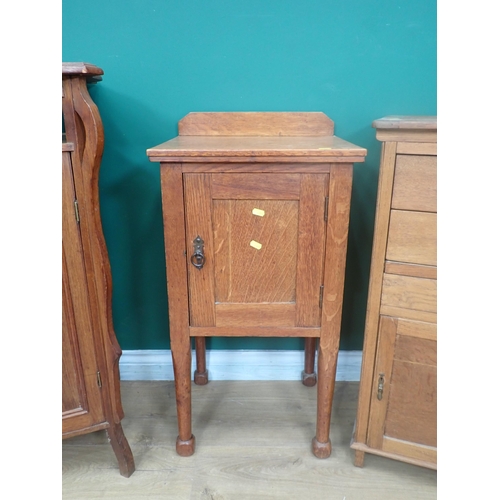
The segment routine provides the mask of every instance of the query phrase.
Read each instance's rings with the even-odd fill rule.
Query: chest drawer
[[[404,155],[398,154],[396,160],[392,205],[392,209],[421,211],[428,212],[437,212],[437,157],[428,155]]]
[[[416,212],[401,210],[391,210],[386,255],[386,259],[392,261],[435,266],[437,265],[437,214],[428,212]]]
[[[433,279],[422,278],[389,274],[384,274],[382,288],[382,292],[380,313],[384,315],[429,322],[436,323],[437,315],[437,280]]]

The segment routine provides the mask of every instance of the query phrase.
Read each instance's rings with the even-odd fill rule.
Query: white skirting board
[[[207,368],[209,372],[209,380],[301,380],[301,375],[304,368],[304,350],[275,351],[253,350],[207,350],[206,357]],[[174,380],[171,350],[128,350],[123,352],[119,362],[121,380]],[[336,381],[360,381],[362,351],[339,351]],[[192,374],[195,367],[195,357],[193,354]]]

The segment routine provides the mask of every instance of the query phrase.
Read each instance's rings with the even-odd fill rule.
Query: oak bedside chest
[[[313,441],[313,453],[320,458],[329,457],[331,450],[329,432],[339,341],[353,164],[363,162],[367,151],[333,135],[333,123],[324,113],[190,113],[179,122],[179,136],[147,151],[150,161],[160,163],[171,343],[176,391],[179,433],[176,448],[180,455],[189,456],[194,452],[195,442],[191,426],[191,337],[195,338],[197,361],[195,382],[203,384],[207,381],[204,338],[210,336],[302,337],[308,339],[307,356],[314,355],[315,343],[319,338],[317,378],[318,396],[316,435]]]
[[[436,248],[437,193],[437,117],[392,116],[374,121],[377,139],[382,141],[382,149],[375,226],[358,409],[354,437],[351,446],[355,450],[355,464],[362,466],[365,452],[376,454],[435,469],[437,453],[436,420],[437,396],[437,256]]]

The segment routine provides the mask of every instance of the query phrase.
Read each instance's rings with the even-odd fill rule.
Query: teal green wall
[[[90,91],[100,110],[105,127],[105,148],[101,168],[100,187],[102,220],[111,263],[113,282],[113,317],[117,337],[123,349],[168,349],[169,333],[158,164],[149,163],[145,150],[177,135],[177,122],[191,111],[322,111],[335,121],[336,135],[368,149],[367,163],[355,165],[341,341],[341,350],[362,349],[380,150],[371,121],[389,114],[436,114],[436,1],[370,0],[257,0],[244,2],[233,0],[188,0],[183,2],[168,0],[63,0],[63,61],[86,61],[104,69],[103,80]],[[301,349],[302,339],[234,339],[208,338],[208,347],[219,349],[236,348]]]

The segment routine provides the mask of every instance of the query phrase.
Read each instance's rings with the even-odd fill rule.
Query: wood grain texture
[[[382,451],[392,455],[391,457],[400,460],[404,460],[411,463],[432,469],[437,469],[437,449],[432,446],[417,445],[410,442],[387,437],[384,437],[382,448]]]
[[[433,266],[437,266],[437,214],[433,213],[408,211],[404,210],[391,210],[386,256],[387,260],[409,263],[419,264]]]
[[[318,350],[318,400],[316,438],[318,443],[328,443],[335,376],[339,346],[344,284],[345,266],[349,220],[353,169],[352,164],[331,165],[329,184],[328,220],[327,224],[325,262],[329,262],[324,272],[324,290],[321,323],[321,333]]]
[[[126,416],[123,421],[123,427],[136,457],[137,470],[128,481],[120,477],[104,431],[64,441],[62,452],[62,495],[65,500],[87,500],[93,498],[108,500],[166,499],[187,500],[259,499],[298,500],[310,499],[355,500],[435,500],[437,496],[437,476],[436,471],[367,454],[364,469],[352,466],[353,453],[349,448],[350,433],[356,412],[358,384],[353,382],[336,382],[330,438],[335,451],[328,460],[318,460],[310,452],[308,444],[314,428],[316,392],[298,382],[250,382],[212,381],[207,386],[193,386],[193,419],[200,437],[197,452],[191,458],[177,457],[172,445],[177,433],[174,382],[137,382],[122,382],[122,398]]]
[[[430,143],[406,142],[397,142],[397,154],[422,155],[437,155],[437,142]]]
[[[184,198],[181,166],[177,165],[161,166],[161,184],[165,245],[169,310],[170,338],[176,387],[176,394],[179,436],[181,440],[187,441],[192,438],[191,419],[191,343],[189,335],[188,282],[186,263],[186,236],[184,222]]]
[[[111,271],[101,223],[98,185],[99,171],[104,145],[104,135],[102,121],[97,107],[89,95],[87,87],[89,75],[103,74],[101,69],[88,65],[77,70],[69,63],[67,68],[63,67],[62,81],[63,87],[62,109],[67,142],[74,144],[71,154],[71,172],[74,200],[78,208],[77,214],[78,235],[66,225],[63,229],[63,241],[70,242],[65,255],[69,257],[71,247],[79,246],[82,271],[78,280],[78,289],[87,296],[88,305],[87,309],[90,325],[78,331],[79,338],[87,336],[93,343],[96,365],[91,374],[83,370],[88,388],[98,387],[101,416],[92,422],[79,422],[80,415],[71,420],[68,415],[63,424],[63,437],[83,432],[90,432],[105,425],[111,430],[110,440],[123,476],[128,477],[134,472],[134,460],[126,438],[120,430],[120,422],[124,415],[121,403],[118,362],[122,352],[115,335],[111,311],[112,289]],[[65,207],[66,218],[75,220],[75,205]],[[72,295],[73,313],[78,317],[80,304]],[[75,286],[71,284],[72,263],[67,262],[67,270],[72,294]],[[64,190],[70,183],[63,183]]]
[[[318,112],[195,112],[187,115],[178,122],[179,136],[287,136],[291,137],[302,136],[332,136],[334,131],[334,122],[323,113]]]
[[[298,220],[298,201],[254,200],[214,200],[213,207],[216,289],[215,300],[219,303],[235,303],[294,302],[296,295],[297,240]],[[254,207],[264,211],[265,215],[261,217],[252,214]],[[262,244],[260,251],[249,245],[252,240]],[[246,176],[252,177],[253,173]]]
[[[437,279],[437,266],[432,266],[388,261],[385,262],[384,272],[388,274],[394,274],[417,277],[433,279]]]
[[[226,160],[228,161],[217,162],[216,159],[212,159],[208,162],[183,163],[182,168],[184,172],[239,173],[329,173],[330,167],[328,163],[302,162],[293,162],[277,163],[275,159],[267,159],[267,161],[263,158],[257,163],[248,161],[248,159],[239,159],[243,162],[237,163],[233,163],[233,157]]]
[[[377,140],[391,142],[406,142],[437,143],[437,133],[435,130],[427,129],[421,129],[423,130],[415,129],[406,130],[400,129],[377,129],[376,134]]]
[[[366,440],[367,445],[371,448],[381,449],[383,440],[386,416],[388,410],[390,386],[395,344],[397,332],[397,321],[393,318],[381,315],[380,320],[376,361],[372,378],[371,399],[368,430]],[[383,382],[383,391],[381,400],[378,397],[378,388],[381,381]]]
[[[251,175],[246,174],[232,173],[228,174],[222,173],[217,174],[212,174],[212,193],[213,199],[233,199],[246,200],[250,199],[261,200],[269,199],[276,200],[298,200],[300,195],[301,175],[285,173],[281,174],[255,173]]]
[[[392,200],[392,208],[402,210],[411,210],[427,212],[437,212],[437,156],[413,155],[397,155]]]
[[[295,327],[296,303],[220,303],[215,306],[217,327],[231,327],[236,328],[241,326],[258,327],[270,327],[274,326]]]
[[[62,75],[103,75],[104,71],[100,68],[92,64],[84,62],[62,62]]]
[[[435,323],[431,323],[416,321],[400,319],[399,318],[398,323],[397,333],[402,336],[406,335],[408,336],[431,340],[435,342],[437,341],[437,326]]]
[[[211,174],[183,174],[186,235],[186,244],[188,279],[190,326],[215,326],[215,320],[214,297],[215,293],[214,270],[214,247],[212,223],[212,197]],[[195,251],[193,243],[198,236],[203,240],[205,261],[202,269],[197,269],[191,262],[191,257]],[[179,203],[180,199],[174,202]]]
[[[409,130],[413,129],[420,130],[437,130],[437,116],[432,116],[398,115],[391,115],[373,121],[372,126],[377,129],[405,129]]]
[[[275,327],[263,326],[239,326],[219,327],[190,327],[190,336],[195,337],[199,336],[208,337],[212,336],[229,337],[312,337],[316,338],[320,336],[320,328],[316,327],[289,327],[279,326]]]
[[[382,143],[381,161],[378,185],[376,210],[369,285],[361,372],[360,379],[359,408],[356,422],[355,437],[356,442],[366,443],[368,421],[371,397],[371,392],[379,323],[380,305],[389,222],[391,201],[387,193],[392,192],[396,155],[396,143]]]
[[[384,277],[382,289],[381,306],[391,306],[405,309],[435,313],[437,312],[437,280],[387,274],[384,274]]]
[[[421,445],[436,447],[437,443],[437,403],[436,399],[437,375],[436,366],[415,362],[395,359],[392,370],[390,385],[390,400],[385,421],[384,435],[390,437]]]
[[[323,283],[324,255],[326,234],[325,207],[329,175],[301,174],[300,193],[298,239],[296,301],[296,326],[320,326],[321,311],[319,301],[320,287]]]
[[[259,164],[259,167],[249,167],[249,171],[263,171],[258,169],[262,169],[265,164],[276,164],[278,161],[282,166],[281,171],[290,171],[285,168],[287,164],[291,167],[297,163],[297,159],[292,156],[253,156],[250,152],[247,156],[243,155],[237,156],[230,155],[222,156],[204,156],[201,158],[194,156],[185,156],[173,154],[159,155],[150,157],[150,161],[166,163],[171,162],[175,163],[182,162],[186,171],[200,171],[199,165],[202,163],[215,165],[226,162],[228,163],[228,172],[238,168],[238,164],[244,165],[251,164],[255,165]],[[323,173],[329,170],[329,165],[326,169],[318,167],[320,161],[328,165],[331,163],[345,163],[346,161],[361,162],[365,161],[364,155],[359,155],[346,157],[340,156],[321,157],[311,156],[312,157],[302,156],[298,161],[301,165],[309,164],[315,165],[312,172]],[[221,171],[218,166],[216,171]]]
[[[147,150],[150,161],[168,161],[168,157],[179,158],[197,158],[197,161],[208,161],[208,157],[223,158],[240,157],[252,162],[265,160],[276,162],[276,157],[280,157],[280,161],[313,161],[317,163],[321,161],[333,162],[335,158],[341,158],[344,162],[357,161],[352,158],[365,158],[367,150],[335,136],[308,137],[227,137],[193,136],[178,136],[166,142]]]

